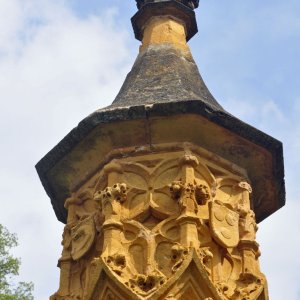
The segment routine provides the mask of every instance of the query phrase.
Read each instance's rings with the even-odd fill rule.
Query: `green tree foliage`
[[[0,224],[0,300],[33,300],[33,294],[32,296],[33,287],[33,283],[20,282],[14,285],[13,278],[18,275],[21,262],[20,260],[12,256],[9,252],[12,247],[16,247],[18,244],[16,235],[10,233],[5,227]]]

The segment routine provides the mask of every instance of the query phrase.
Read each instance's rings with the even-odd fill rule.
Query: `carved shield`
[[[92,216],[86,218],[82,220],[71,229],[72,246],[71,255],[74,260],[77,260],[81,258],[90,250],[95,238],[96,231],[95,230],[94,220]]]
[[[239,242],[239,214],[226,206],[215,202],[210,203],[210,225],[213,237],[217,243],[224,247],[228,248],[232,248],[237,246]]]

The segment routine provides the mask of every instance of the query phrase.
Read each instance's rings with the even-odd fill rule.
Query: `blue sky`
[[[21,280],[35,281],[35,299],[44,300],[57,289],[59,274],[56,263],[61,251],[60,243],[62,226],[55,218],[50,202],[41,185],[34,169],[35,163],[43,156],[83,118],[98,108],[109,105],[117,93],[137,54],[139,44],[134,38],[129,19],[136,11],[135,0],[0,0],[0,132],[2,139],[0,151],[0,189],[1,201],[0,222],[19,235],[20,245],[15,251],[16,255],[22,258]],[[300,300],[300,241],[298,237],[300,225],[300,211],[298,173],[300,166],[300,125],[298,121],[300,113],[300,17],[300,0],[279,1],[237,0],[220,1],[212,0],[202,0],[197,13],[199,32],[190,43],[192,52],[207,85],[217,100],[231,113],[252,125],[281,140],[284,144],[287,186],[287,206],[261,223],[258,237],[263,255],[261,259],[262,269],[269,279],[270,300]]]

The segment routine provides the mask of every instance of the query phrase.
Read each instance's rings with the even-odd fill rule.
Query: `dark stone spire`
[[[110,107],[145,105],[149,105],[157,103],[162,103],[184,101],[200,101],[214,109],[223,111],[223,109],[215,99],[207,88],[191,55],[186,58],[180,51],[166,45],[164,46],[151,47],[139,55],[132,69],[128,75],[119,93],[113,103]]]
[[[157,103],[161,103],[196,100],[200,101],[214,109],[223,111],[223,109],[210,93],[205,84],[194,61],[186,42],[188,40],[197,33],[197,25],[195,15],[193,9],[199,5],[199,1],[175,0],[138,0],[137,3],[139,10],[132,18],[132,23],[136,38],[142,41],[142,48],[132,69],[128,75],[120,91],[111,107],[146,105]],[[169,22],[176,20],[182,28],[183,35],[179,41],[176,25]],[[150,21],[155,22],[155,17],[161,32],[157,33],[151,26]],[[153,40],[146,45],[146,40]],[[155,38],[155,34],[160,36]]]

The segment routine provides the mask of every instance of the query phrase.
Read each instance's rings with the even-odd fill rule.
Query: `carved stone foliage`
[[[185,149],[185,151],[164,152],[114,159],[77,191],[66,203],[69,213],[69,221],[65,229],[62,258],[60,260],[61,274],[60,289],[51,299],[84,299],[89,300],[112,299],[227,299],[243,300],[248,299],[267,299],[265,278],[259,269],[258,258],[260,254],[255,238],[257,227],[254,214],[251,208],[251,187],[247,179],[246,173],[238,172],[236,167],[222,159]],[[104,293],[100,286],[108,285],[113,282],[117,283],[115,289]]]

